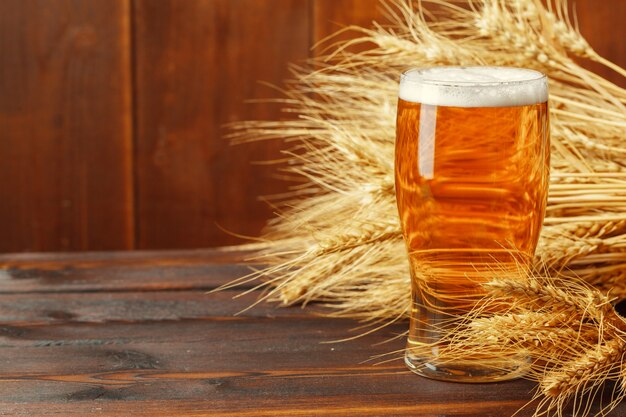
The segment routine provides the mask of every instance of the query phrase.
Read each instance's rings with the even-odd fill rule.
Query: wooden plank
[[[280,318],[247,317],[239,320],[205,320],[191,319],[136,322],[109,321],[102,323],[37,323],[12,327],[1,335],[0,388],[5,395],[0,400],[0,410],[16,410],[16,403],[36,414],[78,415],[97,403],[103,415],[141,413],[141,403],[158,415],[152,406],[156,403],[169,412],[191,413],[193,409],[200,415],[275,415],[292,413],[296,415],[382,415],[430,415],[435,412],[458,416],[479,412],[489,415],[510,415],[529,399],[532,384],[522,381],[485,386],[454,384],[423,380],[409,373],[400,360],[378,366],[364,362],[374,355],[396,350],[404,344],[401,340],[380,344],[405,327],[400,325],[354,341],[335,344],[321,343],[346,336],[355,323],[349,320],[332,320],[316,317],[287,316]],[[191,410],[185,404],[195,404]]]
[[[0,166],[0,252],[21,251],[129,249],[133,247],[132,143],[130,103],[129,0],[97,1],[67,0],[7,0],[0,3],[0,153],[3,157]]]
[[[466,417],[500,417],[510,415],[518,408],[524,403],[499,401],[473,404],[459,403],[444,404],[440,403],[415,404],[407,406],[392,403],[382,404],[373,404],[370,397],[363,398],[361,403],[354,404],[341,397],[313,399],[299,404],[300,399],[296,399],[291,407],[282,406],[282,403],[269,403],[262,408],[253,406],[245,410],[239,409],[233,412],[228,410],[215,410],[214,403],[208,400],[197,400],[172,403],[171,401],[124,401],[120,404],[112,401],[107,402],[104,407],[97,394],[103,392],[93,390],[90,399],[95,398],[95,403],[89,401],[78,403],[69,410],[45,405],[9,404],[5,406],[6,414],[0,411],[0,415],[18,416],[23,415],[58,415],[55,411],[61,409],[64,416],[82,416],[86,415],[115,416],[131,415],[136,416],[153,416],[174,415],[178,416],[257,417],[268,416],[306,417],[315,416],[338,417],[358,416],[369,417],[391,416],[398,417],[436,417],[443,416]],[[532,413],[520,412],[515,417],[530,417]]]
[[[296,308],[283,308],[273,303],[260,303],[249,309],[257,300],[259,293],[242,294],[241,290],[226,290],[214,293],[198,290],[178,290],[154,292],[126,292],[104,295],[100,293],[58,293],[0,294],[0,336],[3,332],[1,326],[18,327],[35,323],[39,325],[51,324],[120,322],[127,323],[139,323],[193,320],[231,321],[252,318],[286,318],[303,320],[320,318],[312,314],[322,310],[313,306],[308,309]]]
[[[238,377],[215,378],[210,375],[189,375],[189,380],[182,382],[180,373],[173,378],[166,374],[160,378],[149,370],[89,376],[99,381],[108,378],[122,379],[105,386],[81,384],[70,381],[61,383],[33,380],[28,387],[36,389],[45,400],[40,402],[0,402],[3,412],[13,416],[27,410],[27,415],[61,415],[66,416],[103,415],[129,415],[154,416],[177,415],[212,416],[389,416],[434,417],[438,416],[475,417],[499,417],[512,415],[526,403],[530,384],[522,382],[510,383],[505,387],[464,387],[432,381],[425,382],[414,375],[390,376],[374,372],[364,376],[354,373],[319,376],[288,375],[284,377],[264,377],[252,372]],[[24,396],[27,401],[29,396],[20,393],[20,383],[12,383],[11,391]],[[406,388],[399,394],[382,394],[397,386]],[[515,416],[530,417],[533,413],[527,408]],[[441,391],[449,395],[448,401],[441,401]],[[160,393],[155,398],[145,393]],[[232,394],[227,397],[223,393],[230,390]],[[273,392],[283,392],[279,397]]]
[[[46,269],[35,267],[12,267],[5,269],[0,269],[0,293],[47,292],[142,291],[155,291],[197,289],[210,290],[218,286],[250,274],[252,271],[248,265],[219,265],[203,264],[181,265],[173,264],[167,265],[158,263],[153,266],[138,267],[126,266],[110,266],[104,265],[100,267],[79,269],[69,265],[60,268]],[[249,284],[240,288],[250,288]]]
[[[254,264],[245,260],[254,258],[256,252],[233,247],[217,249],[178,251],[97,252],[93,253],[0,255],[0,293],[62,292],[127,291],[152,291],[202,289],[209,290],[250,274]],[[238,287],[242,290],[259,284],[256,282]]]
[[[149,265],[194,264],[200,263],[221,264],[237,263],[243,260],[254,257],[263,246],[253,244],[204,249],[136,251],[67,252],[36,252],[0,254],[0,268],[15,267],[23,267],[58,268],[71,263],[73,268],[92,268],[101,265],[129,265],[134,266]]]
[[[302,60],[308,56],[308,0],[278,0],[260,2],[255,0],[212,0],[166,1],[137,0],[135,4],[136,74],[137,86],[137,148],[138,248],[187,248],[230,244],[241,240],[225,233],[221,228],[237,233],[256,236],[273,211],[257,197],[285,191],[287,185],[274,177],[277,168],[250,164],[279,158],[283,145],[277,142],[263,142],[234,146],[229,145],[225,123],[253,119],[270,120],[284,118],[275,104],[244,104],[246,100],[278,96],[277,92],[259,84],[259,80],[277,84],[289,77],[287,63]]]
[[[176,415],[191,416],[429,416],[473,417],[477,415],[497,417],[513,414],[531,398],[534,384],[522,380],[492,384],[460,384],[426,380],[410,373],[400,359],[407,323],[396,323],[378,332],[340,343],[326,343],[358,334],[355,328],[360,324],[350,320],[319,317],[317,309],[284,308],[276,309],[271,305],[261,305],[238,316],[231,316],[255,300],[259,293],[231,300],[234,290],[209,295],[197,290],[180,290],[176,283],[187,279],[184,270],[175,270],[164,273],[163,283],[178,289],[158,292],[112,292],[105,288],[96,288],[90,293],[49,292],[49,283],[41,283],[43,290],[38,292],[34,282],[33,293],[0,295],[0,415],[124,416],[128,415],[147,416]],[[120,253],[109,254],[109,260],[117,265],[119,279],[150,268],[150,263],[166,265],[181,260],[194,262],[201,251],[178,252],[158,258],[159,251],[135,254],[120,262]],[[18,262],[44,263],[107,275],[103,268],[108,263],[106,253],[77,255],[36,255],[21,255]],[[217,266],[228,267],[219,251],[204,251],[213,254],[217,264],[206,261],[205,267]],[[516,416],[530,417],[534,408],[530,405]],[[614,414],[626,414],[626,404],[621,404]],[[56,284],[65,287],[65,279],[59,279]]]

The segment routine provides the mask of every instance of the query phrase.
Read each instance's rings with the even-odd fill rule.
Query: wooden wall
[[[229,146],[224,125],[233,121],[251,119],[275,119],[284,117],[275,106],[246,104],[245,100],[272,97],[275,93],[257,81],[278,84],[288,76],[287,64],[313,56],[312,45],[348,22],[365,25],[382,15],[376,0],[4,0],[0,1],[0,239],[0,251],[92,250],[202,247],[237,243],[241,240],[224,233],[222,229],[255,236],[273,212],[257,197],[283,191],[286,185],[274,177],[274,168],[250,163],[279,157],[280,144],[270,142]],[[626,67],[626,43],[622,42],[626,2],[577,1],[582,31],[598,51]]]

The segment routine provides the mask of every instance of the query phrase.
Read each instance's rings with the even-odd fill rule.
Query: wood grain
[[[308,0],[275,0],[271,2],[250,0],[155,1],[137,0],[135,10],[137,105],[137,199],[138,248],[200,247],[241,241],[220,229],[256,236],[271,213],[271,209],[258,197],[284,191],[287,185],[274,179],[275,167],[252,165],[256,161],[265,161],[280,158],[281,143],[269,142],[230,146],[224,124],[251,119],[278,119],[282,117],[277,106],[265,104],[245,104],[246,100],[274,97],[278,94],[258,81],[280,84],[288,75],[287,63],[302,60],[308,56]]]
[[[205,275],[206,283],[197,289],[182,289],[187,276],[181,267],[197,268],[200,251],[144,252],[124,257],[124,253],[3,255],[1,260],[5,272],[10,265],[37,271],[56,265],[106,281],[112,272],[105,265],[117,265],[118,279],[112,279],[110,285],[95,286],[86,291],[77,290],[72,275],[56,276],[53,283],[34,283],[29,293],[9,289],[0,299],[0,415],[125,416],[129,415],[148,416],[178,415],[191,416],[446,416],[509,416],[531,398],[532,383],[520,381],[487,385],[455,384],[424,380],[408,372],[396,353],[385,357],[393,361],[377,364],[371,357],[401,349],[404,340],[392,337],[405,331],[405,322],[349,342],[327,343],[356,333],[354,321],[319,317],[320,308],[279,308],[266,304],[241,312],[259,296],[258,291],[235,299],[236,290],[206,295],[201,288],[223,283],[240,273],[238,264],[251,253],[229,249],[204,251],[206,271],[220,266],[220,276]],[[151,276],[156,265],[161,265],[164,285],[160,291],[142,292],[136,290],[136,276]]]
[[[245,310],[260,295],[257,291],[235,299],[236,289],[207,295],[202,288],[222,284],[240,274],[240,263],[251,254],[230,248],[201,251],[115,253],[2,255],[0,272],[18,267],[23,270],[45,270],[60,266],[101,283],[85,290],[75,287],[76,276],[61,274],[49,282],[33,282],[29,292],[20,291],[19,278],[7,280],[0,301],[0,415],[127,416],[408,416],[501,417],[511,415],[531,399],[534,384],[523,380],[491,384],[459,384],[427,380],[411,374],[398,357],[405,341],[395,336],[403,332],[407,323],[398,323],[367,336],[340,343],[327,343],[357,334],[355,321],[320,317],[321,308],[278,308],[267,303]],[[138,277],[155,277],[156,265],[162,270],[160,291],[137,291]],[[196,277],[197,288],[184,288],[188,275],[184,268],[198,268],[204,256],[203,269],[220,273]],[[516,415],[530,417],[533,409],[531,405]],[[613,413],[617,416],[626,412],[624,403]]]
[[[309,48],[332,33],[351,24],[367,26],[374,20],[384,21],[385,10],[374,0],[33,0],[5,0],[0,3],[0,154],[4,157],[0,166],[0,251],[90,250],[209,247],[242,241],[222,230],[256,236],[267,219],[273,217],[272,209],[257,197],[284,191],[288,184],[277,178],[277,167],[252,164],[278,158],[283,145],[275,141],[229,146],[226,124],[238,120],[287,118],[276,105],[249,103],[245,101],[281,95],[257,81],[279,84],[289,76],[287,65],[324,52],[322,48]],[[622,40],[626,2],[575,1],[581,31],[600,54],[626,67],[626,45]],[[625,82],[610,70],[585,61],[585,65],[625,87]],[[350,38],[349,32],[333,40]]]
[[[7,0],[0,2],[0,153],[3,157],[0,166],[0,251],[128,249],[133,247],[132,145],[130,95],[129,4],[127,0],[98,1],[64,0],[47,1],[35,0]]]
[[[65,292],[124,291],[146,291],[211,290],[226,282],[245,276],[251,272],[251,264],[240,263],[247,251],[241,250],[236,252],[232,249],[197,250],[186,252],[176,251],[155,255],[148,252],[124,252],[46,255],[0,255],[0,293]],[[240,288],[251,288],[251,283]]]

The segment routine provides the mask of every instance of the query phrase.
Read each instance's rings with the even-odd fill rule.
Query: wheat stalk
[[[473,1],[470,11],[442,1],[433,2],[450,10],[450,16],[432,25],[406,2],[399,2],[393,16],[396,20],[393,26],[374,30],[354,28],[362,37],[352,42],[370,42],[378,46],[355,55],[343,50],[333,56],[336,62],[331,65],[320,64],[317,71],[297,73],[297,79],[287,91],[286,109],[301,116],[293,122],[259,122],[243,124],[237,134],[240,140],[283,137],[296,142],[294,149],[285,152],[291,159],[287,172],[308,179],[308,183],[298,185],[283,203],[284,215],[271,225],[267,238],[271,241],[269,252],[284,253],[299,246],[302,265],[316,257],[321,234],[334,243],[332,253],[354,250],[353,242],[370,242],[372,230],[368,225],[387,219],[379,234],[395,244],[393,251],[403,251],[403,246],[395,212],[392,163],[397,75],[407,62],[472,64],[483,63],[536,67],[535,58],[541,53],[565,65],[557,64],[554,75],[546,68],[551,78],[551,92],[553,129],[552,174],[546,225],[537,254],[537,262],[560,269],[576,262],[593,262],[593,255],[604,253],[603,262],[623,263],[622,243],[626,218],[626,176],[620,158],[607,159],[606,149],[589,143],[615,147],[622,131],[612,124],[625,122],[621,101],[626,101],[626,92],[613,87],[614,96],[607,93],[608,84],[593,77],[588,86],[589,73],[574,64],[563,52],[571,44],[561,45],[560,40],[577,38],[580,45],[586,42],[566,23],[567,34],[563,36],[563,25],[552,27],[537,22],[562,22],[555,17],[565,11],[548,10],[528,1]],[[498,48],[504,41],[500,25],[509,20],[519,22],[510,27],[524,45],[543,45],[532,57]],[[315,286],[305,272],[292,280],[285,280],[283,300],[287,303],[298,302],[290,294],[310,293],[315,299]],[[386,266],[407,279],[396,281],[408,285],[408,264]],[[572,49],[587,57],[595,57],[586,47]],[[295,256],[293,251],[286,257],[275,257],[276,265]],[[598,230],[609,228],[618,225],[610,234],[613,241],[605,241],[609,234]],[[475,23],[493,20],[495,13],[496,27]],[[575,118],[582,115],[593,120],[582,123]],[[458,41],[460,33],[472,40]],[[571,139],[584,138],[584,143]],[[401,43],[392,47],[392,41]]]
[[[626,385],[626,374],[620,363],[624,350],[624,327],[609,301],[626,297],[626,155],[622,145],[626,121],[626,90],[577,65],[576,57],[591,59],[626,77],[626,71],[600,57],[583,38],[568,15],[567,1],[511,0],[422,0],[415,5],[409,1],[398,0],[384,4],[390,24],[374,24],[373,28],[351,27],[357,38],[345,43],[329,43],[327,55],[304,68],[294,67],[294,79],[287,84],[282,101],[286,112],[298,116],[290,121],[258,121],[241,123],[232,133],[236,141],[279,139],[286,141],[284,176],[297,179],[289,192],[272,201],[281,215],[270,223],[264,240],[265,249],[257,259],[269,266],[237,282],[261,279],[267,288],[263,299],[289,304],[322,301],[331,308],[329,315],[355,317],[374,325],[406,314],[410,301],[409,267],[397,217],[393,181],[393,162],[398,75],[409,66],[456,65],[499,65],[532,68],[545,72],[550,80],[552,142],[550,190],[544,227],[535,259],[536,273],[527,279],[497,277],[484,286],[492,297],[469,315],[462,328],[449,336],[450,348],[443,353],[452,359],[477,349],[506,350],[530,355],[535,359],[529,376],[539,381],[542,399],[536,414],[559,414],[572,397],[582,416],[590,412],[586,405],[606,379],[615,379]],[[489,302],[511,305],[508,309],[486,319],[482,314]],[[620,387],[606,406],[609,410],[624,393]],[[354,54],[350,46],[362,44],[368,47]]]
[[[626,323],[611,306],[611,299],[586,283],[575,278],[566,281],[534,272],[528,275],[517,274],[514,278],[504,275],[484,284],[487,294],[485,304],[469,313],[461,323],[447,333],[445,337],[445,348],[441,350],[442,360],[456,361],[470,358],[480,353],[489,352],[495,356],[526,357],[531,358],[531,366],[526,377],[537,381],[540,385],[536,395],[539,399],[535,415],[562,415],[568,405],[576,410],[574,415],[587,415],[591,412],[592,398],[604,390],[604,383],[608,380],[616,380],[622,384],[605,394],[599,413],[606,413],[616,406],[625,396],[623,358],[626,353]],[[496,314],[484,315],[484,310],[499,310]],[[427,351],[432,346],[424,346]]]

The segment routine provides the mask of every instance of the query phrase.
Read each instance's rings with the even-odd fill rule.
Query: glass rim
[[[400,80],[401,83],[407,83],[423,85],[429,85],[449,87],[471,87],[490,86],[513,85],[520,85],[533,83],[541,81],[547,80],[547,76],[543,73],[537,70],[529,68],[502,66],[482,66],[478,65],[474,66],[457,66],[449,65],[447,66],[437,66],[415,67],[406,70],[401,73]],[[458,69],[487,68],[520,70],[531,73],[535,76],[525,79],[512,80],[482,81],[445,80],[437,79],[433,79],[423,75],[424,72],[435,69],[445,69],[443,68]],[[417,79],[409,78],[409,75],[415,73],[419,74]]]

